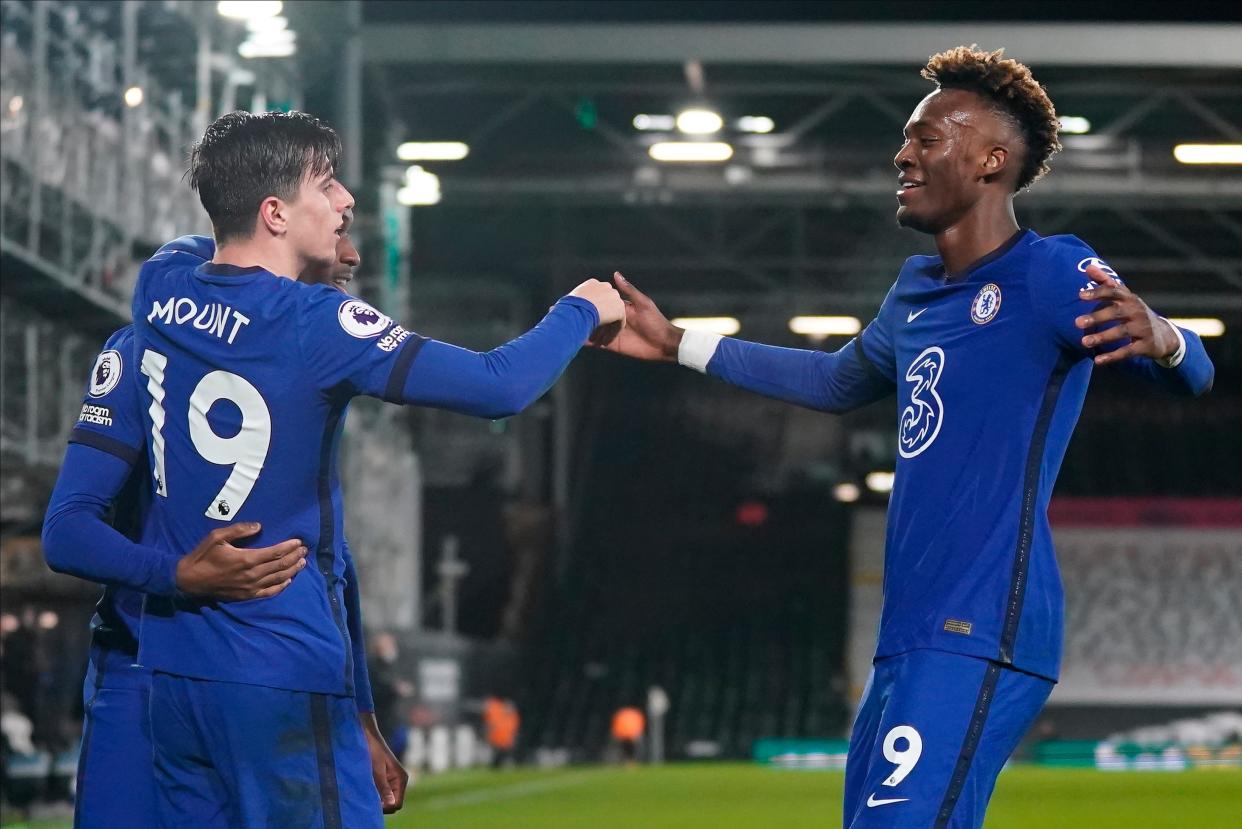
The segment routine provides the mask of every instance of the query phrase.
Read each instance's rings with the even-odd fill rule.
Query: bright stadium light
[[[279,15],[283,7],[283,3],[278,0],[221,0],[217,4],[217,12],[224,17],[241,20],[249,20],[257,18],[269,18]]]
[[[672,324],[685,330],[702,331],[728,336],[734,335],[740,331],[740,321],[733,317],[679,317],[672,320]]]
[[[1182,164],[1203,164],[1207,165],[1218,164],[1242,164],[1242,144],[1179,144],[1174,147],[1173,154],[1175,159]]]
[[[676,120],[673,115],[661,114],[638,114],[633,119],[632,123],[635,129],[643,131],[671,131],[676,126]]]
[[[764,116],[743,116],[735,122],[736,129],[742,132],[765,134],[772,132],[775,127],[775,123],[770,117]]]
[[[837,501],[845,503],[851,503],[857,501],[861,494],[859,487],[855,483],[845,482],[836,485],[833,490],[834,497]]]
[[[400,204],[410,206],[427,206],[437,204],[441,199],[440,179],[437,175],[426,170],[422,166],[415,165],[407,169],[405,175],[405,185],[397,191],[396,197]]]
[[[270,28],[251,32],[247,40],[239,46],[238,53],[245,58],[258,58],[287,57],[296,53],[297,33],[286,28]]]
[[[144,94],[143,89],[139,86],[131,86],[125,90],[123,98],[126,105],[131,108],[135,108],[141,105],[144,99]]]
[[[793,333],[815,337],[822,337],[832,335],[856,335],[861,329],[861,322],[858,318],[850,316],[795,316],[789,320],[789,328]]]
[[[288,57],[296,54],[297,49],[295,40],[267,43],[259,41],[248,40],[239,45],[238,52],[241,57],[249,59],[254,58],[269,58]]]
[[[282,16],[276,16],[274,17],[257,17],[249,18],[246,22],[246,26],[248,31],[255,34],[264,34],[279,31],[287,30],[288,26],[288,19]]]
[[[246,41],[261,47],[278,46],[297,42],[297,34],[293,30],[285,29],[273,29],[269,30],[251,32]]]
[[[874,471],[867,474],[865,480],[867,488],[874,492],[881,493],[888,493],[892,491],[895,478],[895,473],[886,471]]]
[[[649,150],[649,155],[657,161],[697,163],[726,161],[732,157],[733,149],[730,144],[722,142],[670,142],[654,143]]]
[[[1079,116],[1067,116],[1059,117],[1060,127],[1060,132],[1068,134],[1085,134],[1089,132],[1091,128],[1091,123],[1087,118]]]
[[[723,120],[719,114],[713,111],[704,109],[687,109],[678,114],[676,121],[676,126],[679,131],[688,134],[704,135],[719,132],[723,125]]]
[[[1177,326],[1191,331],[1202,337],[1219,337],[1224,335],[1226,329],[1222,320],[1215,318],[1169,318],[1169,322]]]
[[[449,141],[442,142],[403,142],[397,149],[397,157],[403,161],[454,161],[464,159],[469,153],[469,146],[463,142]]]

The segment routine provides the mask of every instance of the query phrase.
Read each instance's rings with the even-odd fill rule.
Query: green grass
[[[551,772],[520,771],[504,773],[470,772],[423,779],[408,797],[402,813],[389,819],[387,829],[655,829],[823,829],[840,825],[842,773],[781,771],[749,765],[675,765],[657,769],[574,769]],[[1105,772],[1019,767],[1002,774],[988,814],[986,829],[1235,829],[1242,824],[1242,774],[1237,770],[1179,772]]]
[[[388,820],[386,829],[737,829],[831,829],[840,825],[842,773],[781,771],[743,764],[705,764],[628,769],[585,768],[550,771],[470,772],[423,778],[409,793],[404,811]],[[1118,772],[1017,767],[1002,774],[988,814],[987,829],[1234,829],[1242,825],[1242,771]],[[33,829],[64,829],[66,821],[25,824]]]

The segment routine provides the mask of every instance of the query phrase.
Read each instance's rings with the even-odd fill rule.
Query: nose
[[[356,268],[360,266],[360,253],[347,237],[340,252],[339,261],[350,268]]]
[[[915,162],[910,142],[905,142],[901,147],[893,159],[893,163],[899,170],[904,171],[909,168],[914,166]]]
[[[338,212],[343,213],[347,210],[353,209],[355,205],[355,200],[351,192],[342,184],[340,187],[340,203],[338,206]]]

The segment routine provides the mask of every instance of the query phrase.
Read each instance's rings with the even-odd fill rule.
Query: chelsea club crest
[[[971,306],[971,318],[974,323],[981,325],[990,322],[997,314],[1001,306],[1002,296],[999,286],[994,283],[987,283],[976,295]]]

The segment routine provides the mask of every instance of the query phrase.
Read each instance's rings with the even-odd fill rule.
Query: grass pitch
[[[550,771],[467,772],[424,778],[409,792],[403,812],[386,820],[386,829],[832,829],[839,828],[843,773],[782,771],[747,764],[689,764],[635,769],[585,768]],[[1242,826],[1242,770],[1167,772],[1112,772],[1016,767],[1002,774],[989,810],[986,829],[1237,829]],[[5,829],[68,829],[70,820],[20,822],[0,819]]]
[[[468,772],[423,779],[409,794],[402,813],[389,819],[385,829],[756,829],[829,829],[840,825],[843,773],[783,771],[743,764],[689,764],[656,768],[610,769],[587,768],[552,771]],[[1242,771],[1122,772],[1015,767],[1002,774],[988,813],[987,829],[1236,829],[1242,825]]]

